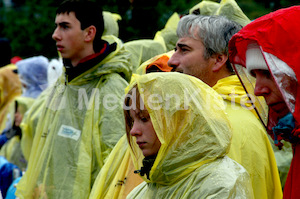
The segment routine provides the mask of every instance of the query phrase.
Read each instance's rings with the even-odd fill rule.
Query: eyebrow
[[[187,47],[190,47],[188,45],[180,43],[179,43],[176,45],[180,48]]]
[[[56,25],[61,26],[65,26],[71,24],[68,22],[61,22],[59,23],[55,23]]]

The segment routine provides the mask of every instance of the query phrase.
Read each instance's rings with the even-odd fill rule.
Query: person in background
[[[281,9],[256,19],[232,37],[229,43],[229,57],[252,100],[256,105],[260,118],[265,125],[268,133],[273,137],[274,143],[281,149],[285,143],[292,143],[293,157],[284,188],[283,198],[287,199],[291,199],[299,198],[300,188],[300,174],[299,170],[300,166],[299,124],[300,120],[300,110],[298,106],[300,99],[300,88],[299,81],[300,69],[299,65],[300,55],[299,47],[300,43],[299,34],[300,28],[298,24],[298,20],[300,16],[300,6],[292,6],[292,7]]]
[[[132,71],[134,73],[136,73],[136,69],[143,63],[153,57],[160,54],[165,53],[164,47],[160,42],[150,39],[142,39],[138,40],[134,40],[124,43],[125,49],[131,52],[132,56],[131,55]]]
[[[40,94],[48,86],[47,81],[48,59],[43,56],[36,56],[28,58],[18,61],[16,65],[17,69],[13,72],[17,73],[21,82],[22,92],[21,96],[16,97],[14,100],[15,107],[13,107],[13,113],[11,113],[13,122],[11,126],[5,129],[0,136],[0,149],[3,145],[3,149],[1,149],[0,154],[4,156],[7,160],[13,163],[23,170],[26,170],[27,163],[21,151],[20,142],[22,135],[22,131],[20,127],[23,117],[25,113],[33,103],[34,101]]]
[[[122,19],[122,18],[119,14],[115,13],[112,13],[108,11],[103,11],[104,27],[103,35],[114,35],[115,37],[119,37],[119,26],[118,21]]]
[[[242,166],[226,156],[230,146],[231,132],[231,125],[224,110],[223,100],[215,91],[200,80],[188,75],[177,73],[156,72],[143,75],[135,75],[133,80],[127,89],[128,93],[125,98],[124,109],[128,141],[136,170],[136,175],[141,175],[144,180],[126,198],[208,198],[212,197],[219,198],[253,198],[253,194],[249,174]]]
[[[173,70],[179,72],[194,76],[200,79],[211,87],[225,99],[226,111],[232,125],[233,133],[229,152],[228,156],[239,163],[248,171],[250,175],[255,198],[282,198],[282,192],[281,185],[274,153],[264,128],[258,119],[253,107],[248,102],[248,98],[244,89],[238,78],[235,74],[228,58],[228,43],[232,36],[241,29],[240,25],[228,19],[224,16],[212,16],[188,15],[181,18],[178,25],[177,32],[179,39],[176,45],[175,51],[168,62],[169,66],[173,67]]]
[[[21,83],[19,77],[14,71],[16,70],[16,66],[11,64],[8,65],[1,68],[0,69],[0,132],[2,132],[6,129],[11,127],[12,125],[14,112],[15,108],[15,104],[13,103],[15,98],[21,95],[22,90],[21,89]]]
[[[66,0],[57,8],[55,21],[56,27],[52,36],[56,42],[56,46],[63,59],[65,70],[64,74],[57,80],[57,84],[46,90],[46,98],[34,133],[32,148],[29,156],[28,167],[24,175],[17,185],[16,196],[20,198],[44,197],[51,198],[87,198],[96,177],[113,147],[125,132],[123,113],[120,101],[124,95],[124,91],[131,77],[131,69],[128,61],[130,54],[124,50],[122,43],[117,37],[110,35],[102,37],[104,25],[101,6],[96,2],[84,0]]]
[[[189,10],[189,14],[202,15],[212,15],[225,16],[230,20],[237,22],[239,24],[244,27],[245,26],[251,22],[251,21],[244,13],[235,0],[222,0],[218,3],[214,1],[206,0],[202,0],[201,2],[197,4]]]
[[[47,58],[43,56],[33,56],[35,57],[30,57],[19,61],[16,63],[17,67],[17,72],[19,76],[20,80],[22,84],[22,96],[27,97],[34,98],[34,99],[38,97],[42,91],[46,89],[48,87],[48,83],[47,74],[49,62],[48,58]]]
[[[14,103],[12,103],[15,98],[21,94],[21,84],[18,75],[13,72],[17,69],[16,65],[11,63],[12,54],[12,50],[10,40],[6,38],[0,38],[0,55],[1,53],[0,62],[0,135],[5,130],[11,128],[13,122],[14,108]]]
[[[20,169],[15,165],[6,160],[3,156],[0,156],[0,193],[0,197],[6,198],[7,190],[8,192],[9,187],[13,181],[19,177],[22,173]]]
[[[7,140],[6,143],[2,146],[0,151],[0,156],[4,157],[10,162],[17,166],[23,171],[25,171],[27,167],[27,163],[26,159],[25,159],[20,145],[22,138],[22,130],[20,127],[23,118],[25,113],[30,107],[33,103],[35,99],[28,97],[20,96],[15,98],[15,110],[13,126],[9,129],[2,133],[6,136]]]
[[[176,32],[177,25],[180,19],[180,15],[176,12],[174,12],[167,21],[164,28],[156,32],[154,37],[153,40],[156,41],[160,42],[163,46],[165,52],[167,52],[173,50],[176,44],[176,42],[178,39]]]

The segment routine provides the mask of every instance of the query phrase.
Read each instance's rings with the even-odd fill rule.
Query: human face
[[[62,58],[70,59],[74,67],[75,66],[76,66],[78,62],[82,59],[87,56],[86,52],[85,51],[85,41],[84,43],[85,35],[85,31],[81,29],[80,21],[77,19],[74,12],[73,12],[68,13],[70,14],[66,13],[57,14],[55,20],[56,28],[53,33],[52,37],[56,42],[57,49],[61,54]]]
[[[161,144],[157,136],[152,124],[151,119],[147,110],[142,110],[134,109],[136,110],[131,109],[130,112],[130,118],[131,116],[133,122],[132,127],[130,131],[131,136],[135,136],[136,138],[136,142],[141,150],[142,150],[143,154],[145,157],[157,154],[161,145]]]
[[[261,70],[257,69],[252,71],[252,73],[256,78],[256,83],[254,93],[255,95],[264,97],[266,102],[270,109],[271,109],[277,113],[279,117],[280,118],[286,115],[289,111],[289,110],[280,91],[275,82],[275,81],[272,76],[268,70]]]
[[[20,126],[20,125],[22,121],[23,117],[20,111],[20,108],[18,107],[16,112],[15,115],[15,119],[14,124],[15,122],[15,126]]]
[[[176,42],[175,52],[169,60],[168,65],[172,67],[174,71],[183,73],[191,75],[196,77],[200,79],[208,85],[213,86],[214,83],[212,82],[213,76],[212,68],[213,64],[213,58],[205,59],[204,56],[206,50],[201,40],[197,40],[193,38],[189,37],[182,37]]]

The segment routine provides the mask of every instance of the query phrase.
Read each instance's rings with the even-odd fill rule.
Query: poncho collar
[[[116,50],[116,43],[109,45],[108,42],[104,41],[104,47],[97,53],[82,59],[76,67],[72,66],[71,61],[72,60],[66,59],[63,60],[66,70],[65,74],[68,76],[67,81],[69,82],[73,80],[75,78],[88,70],[92,68],[99,63],[109,54],[115,50]]]
[[[239,79],[237,75],[233,75],[226,77],[219,80],[212,88],[219,94],[223,97],[223,99],[236,104],[241,105],[241,106],[246,108],[247,106],[256,116],[255,110],[252,108],[250,107],[252,106],[246,92]]]

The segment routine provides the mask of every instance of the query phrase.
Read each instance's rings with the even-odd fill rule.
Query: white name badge
[[[58,135],[63,137],[72,139],[77,141],[79,138],[81,134],[81,131],[70,126],[64,125],[62,125],[59,130]]]

